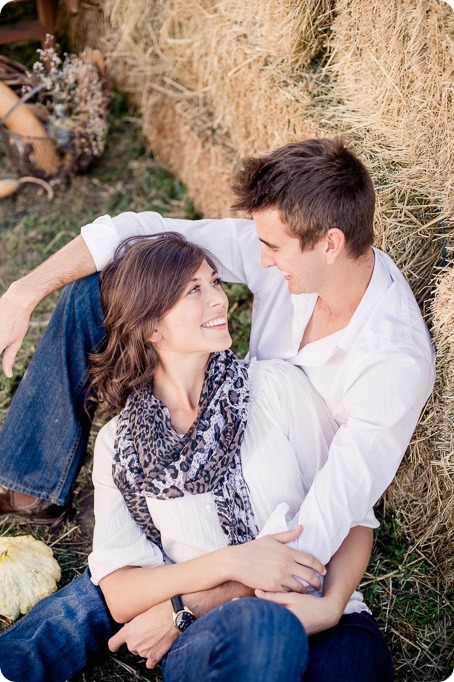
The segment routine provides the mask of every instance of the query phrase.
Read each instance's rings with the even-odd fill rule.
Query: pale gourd
[[[28,535],[16,537],[6,536],[0,538],[0,614],[9,620],[16,620],[20,614],[25,614],[36,604],[45,597],[55,592],[57,588],[57,582],[61,576],[61,571],[57,562],[53,557],[52,550],[42,542]]]

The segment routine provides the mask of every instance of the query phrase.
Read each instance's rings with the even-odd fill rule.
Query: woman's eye
[[[213,286],[214,285],[220,285],[222,284],[224,280],[220,277],[216,278],[212,281]]]
[[[188,294],[194,293],[198,291],[200,287],[198,286],[200,285],[195,285],[195,286],[191,288],[188,292]]]

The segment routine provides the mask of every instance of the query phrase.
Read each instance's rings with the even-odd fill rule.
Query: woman
[[[300,370],[281,361],[252,362],[249,366],[227,350],[232,342],[227,327],[227,301],[212,257],[177,234],[169,233],[124,243],[103,275],[102,290],[109,342],[105,352],[93,357],[93,387],[107,410],[122,412],[102,429],[96,442],[94,470],[96,523],[93,552],[88,559],[94,585],[99,584],[111,615],[117,623],[127,623],[178,595],[208,590],[233,581],[266,598],[268,592],[291,593],[292,610],[265,599],[241,599],[212,610],[201,618],[175,622],[183,631],[163,663],[164,679],[306,680],[331,678],[317,674],[317,659],[323,660],[323,645],[309,655],[303,622],[310,633],[336,625],[345,607],[365,623],[382,660],[389,654],[360,596],[349,598],[366,567],[370,551],[372,518],[365,520],[365,526],[354,529],[330,564],[323,595],[314,606],[315,597],[304,593],[303,580],[311,591],[320,591],[325,569],[314,557],[285,545],[301,533],[301,528],[255,539],[282,518],[282,504],[290,517],[295,516],[317,470],[323,465],[335,427],[327,410]],[[48,667],[42,678],[35,672],[32,679],[63,680],[80,670],[80,662],[56,673]],[[19,622],[14,636],[4,635],[0,643],[13,651],[22,630]],[[340,657],[336,653],[332,664],[338,669]],[[317,620],[313,615],[318,606],[323,616]],[[3,674],[15,670],[8,661]],[[374,679],[386,680],[382,670]],[[176,563],[166,565],[165,556]]]

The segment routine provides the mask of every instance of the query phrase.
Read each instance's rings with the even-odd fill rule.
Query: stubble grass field
[[[18,194],[0,202],[0,291],[4,291],[12,281],[34,267],[79,233],[80,226],[105,213],[115,214],[125,210],[155,210],[175,217],[198,218],[184,187],[159,167],[146,147],[140,133],[140,123],[121,98],[116,96],[112,113],[108,143],[104,155],[87,175],[75,177],[70,184],[55,185],[52,202],[37,186],[24,185]],[[388,514],[379,504],[378,515],[382,527],[376,532],[372,561],[361,587],[392,649],[398,682],[441,682],[449,677],[453,669],[453,649],[450,634],[452,611],[449,592],[429,559],[401,533],[398,515]],[[51,545],[62,568],[61,587],[84,570],[90,548],[93,523],[90,466],[93,438],[101,423],[95,421],[87,461],[76,484],[73,503],[76,514],[56,530],[39,529],[25,524],[0,523],[0,534],[20,535],[29,533]],[[44,301],[34,314],[29,332],[17,359],[13,380],[0,375],[0,422],[5,418],[12,397],[45,328],[57,299],[56,293]],[[122,651],[79,679],[87,682],[104,682],[160,679],[159,671],[148,671],[136,657]],[[234,341],[233,348],[241,357],[246,353],[251,317],[251,298],[245,286],[231,285],[227,289],[231,304],[230,325]],[[16,173],[0,149],[0,178],[16,177]]]

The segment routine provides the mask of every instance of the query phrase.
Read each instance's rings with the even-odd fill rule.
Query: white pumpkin
[[[58,563],[53,557],[53,551],[41,541],[34,539],[31,535],[15,537],[7,536],[0,537],[0,615],[10,620],[16,620],[21,613],[25,614],[36,604],[45,597],[55,592],[57,588],[56,582],[61,578],[61,571]]]

